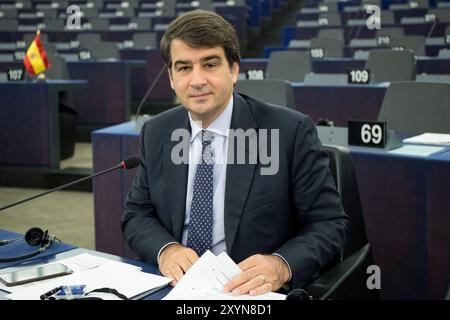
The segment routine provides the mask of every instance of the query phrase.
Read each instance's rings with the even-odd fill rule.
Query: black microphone
[[[56,241],[61,241],[56,236],[48,234],[48,230],[44,231],[40,228],[34,227],[27,231],[24,237],[20,237],[11,239],[0,240],[0,246],[14,242],[24,238],[27,243],[31,246],[35,246],[40,245],[41,247],[37,250],[31,253],[25,255],[6,258],[0,258],[0,263],[5,263],[28,259],[42,253]],[[31,200],[56,191],[63,189],[67,187],[86,180],[120,168],[125,169],[131,169],[136,167],[140,164],[140,159],[136,154],[123,159],[120,163],[113,167],[74,181],[58,187],[19,201],[9,205],[0,208],[0,212],[6,209]]]
[[[426,57],[426,42],[428,38],[431,38],[431,36],[435,28],[439,22],[439,19],[436,15],[433,22],[433,23],[428,32],[421,47],[419,48],[418,53],[423,49],[424,50],[424,54]]]
[[[145,115],[142,119],[139,117],[141,110],[141,109],[144,103],[147,99],[150,94],[162,75],[164,70],[168,67],[164,64],[163,65],[155,79],[153,81],[148,90],[141,101],[137,108],[136,114],[135,116],[136,118],[135,131],[140,131],[143,124],[146,120],[145,119]]]
[[[74,181],[55,188],[38,194],[28,198],[19,201],[0,208],[0,211],[13,207],[17,205],[34,199],[53,192],[60,190],[81,182],[109,172],[120,168],[125,169],[130,169],[134,168],[138,166],[140,162],[140,158],[136,155],[132,155],[124,159],[120,163],[113,167],[96,173],[80,179]]]
[[[428,31],[426,38],[425,36],[425,41],[429,38],[431,38],[431,34],[433,33],[434,29],[439,22],[439,19],[436,15],[433,22],[433,23]]]

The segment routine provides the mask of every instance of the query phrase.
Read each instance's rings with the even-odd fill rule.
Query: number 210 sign
[[[381,148],[385,148],[386,138],[386,122],[362,121],[350,120],[348,123],[348,144],[350,145],[372,147]]]

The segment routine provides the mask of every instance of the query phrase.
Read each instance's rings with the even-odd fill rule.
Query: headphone
[[[286,296],[286,300],[295,300],[306,301],[313,300],[313,298],[306,290],[299,288],[298,288],[289,292]]]
[[[29,229],[26,233],[24,237],[20,237],[11,239],[0,240],[0,246],[10,244],[8,243],[14,242],[20,240],[24,238],[27,243],[31,246],[35,246],[40,245],[41,247],[37,250],[29,254],[14,257],[6,258],[0,258],[0,263],[12,262],[27,259],[35,256],[42,253],[56,241],[60,241],[56,236],[48,234],[48,230],[44,231],[38,227],[34,227]]]

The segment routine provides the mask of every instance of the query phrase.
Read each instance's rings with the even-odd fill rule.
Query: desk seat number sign
[[[265,79],[265,74],[264,70],[258,69],[251,69],[245,71],[246,79],[253,80],[261,80]]]
[[[79,60],[84,61],[92,60],[92,55],[90,51],[88,50],[80,50],[78,54]]]
[[[349,69],[347,73],[347,82],[350,84],[369,84],[370,82],[370,71],[367,69]]]
[[[23,81],[24,79],[24,69],[20,68],[17,68],[13,69],[7,69],[7,80],[10,81]]]
[[[348,121],[348,145],[380,148],[384,148],[386,143],[386,122],[367,121],[353,120]]]

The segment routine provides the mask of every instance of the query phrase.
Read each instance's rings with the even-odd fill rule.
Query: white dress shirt
[[[194,183],[197,166],[201,162],[202,152],[202,136],[201,131],[205,130],[212,136],[211,149],[214,161],[213,174],[213,217],[212,240],[212,252],[216,255],[226,250],[224,223],[224,210],[227,155],[229,134],[230,127],[233,108],[233,98],[231,97],[227,106],[217,119],[204,130],[199,124],[194,121],[189,112],[189,119],[191,127],[191,139],[189,151],[189,163],[186,198],[186,207],[184,225],[182,237],[182,244],[186,245],[188,236],[189,222],[191,207],[193,196]]]

